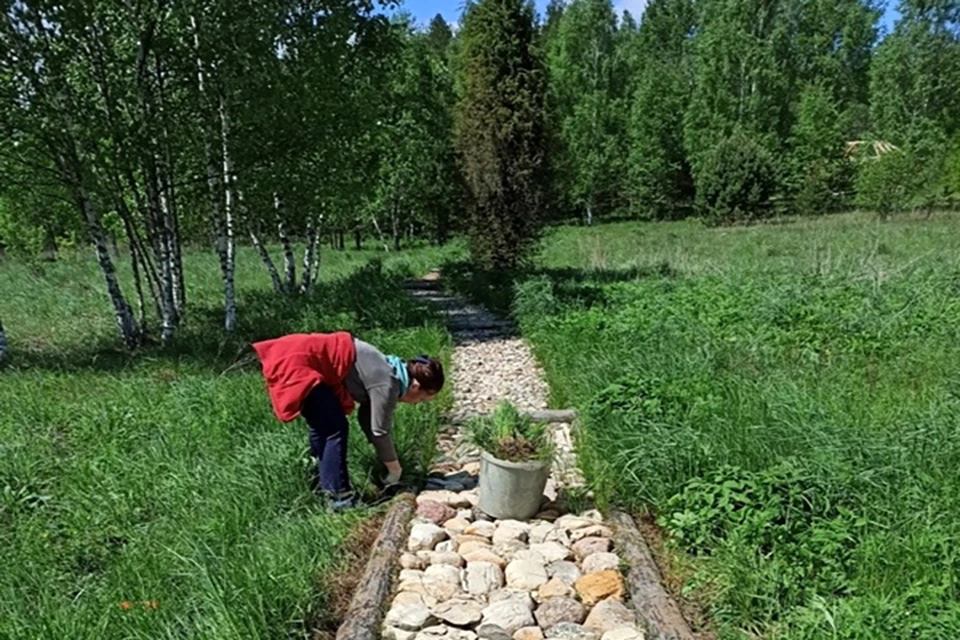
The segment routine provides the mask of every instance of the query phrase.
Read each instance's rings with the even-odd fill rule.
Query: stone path
[[[410,294],[436,305],[447,315],[456,344],[453,359],[454,406],[449,427],[441,434],[438,454],[424,490],[417,498],[417,510],[401,562],[398,585],[381,633],[384,640],[640,640],[644,638],[632,609],[624,603],[625,586],[611,532],[597,510],[577,514],[565,513],[561,491],[583,481],[576,469],[569,424],[552,425],[559,454],[538,515],[528,523],[511,520],[493,521],[477,509],[479,452],[466,441],[461,426],[468,416],[491,412],[499,401],[506,398],[524,412],[545,408],[549,389],[527,345],[511,333],[510,325],[443,293],[429,281],[413,288]]]

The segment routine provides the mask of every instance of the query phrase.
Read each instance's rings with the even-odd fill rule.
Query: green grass
[[[0,638],[179,638],[227,639],[309,637],[306,620],[321,620],[327,615],[325,574],[339,568],[339,546],[353,527],[373,514],[370,509],[342,516],[328,514],[307,487],[310,467],[305,428],[299,421],[285,425],[274,419],[257,365],[235,366],[245,342],[289,332],[349,329],[387,351],[406,355],[428,351],[449,358],[450,338],[429,311],[405,296],[398,286],[402,277],[435,265],[443,252],[428,249],[389,255],[382,266],[369,262],[376,252],[324,252],[323,281],[310,299],[276,297],[255,254],[244,249],[238,258],[239,326],[236,336],[223,335],[218,266],[210,252],[190,252],[186,262],[189,302],[186,320],[172,348],[147,347],[132,356],[121,351],[101,278],[89,252],[64,254],[57,263],[30,264],[10,259],[0,263],[0,311],[10,339],[9,363],[0,375]],[[400,409],[395,435],[404,466],[416,475],[430,457],[441,410],[450,401],[447,394],[438,402]],[[356,485],[367,489],[378,470],[373,451],[356,428],[351,433],[350,468]],[[156,600],[157,609],[139,605]],[[133,291],[124,271],[127,295]]]
[[[723,638],[955,638],[960,636],[960,265],[960,220],[956,216],[906,217],[880,223],[870,215],[847,215],[751,227],[709,230],[694,222],[563,227],[549,233],[537,270],[521,276],[515,289],[496,284],[462,266],[452,269],[458,287],[516,315],[546,371],[555,406],[577,406],[584,410],[578,452],[600,501],[658,515],[676,551],[691,554],[696,571],[686,586],[710,607],[716,628]]]

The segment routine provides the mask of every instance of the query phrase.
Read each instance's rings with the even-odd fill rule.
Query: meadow
[[[582,464],[600,503],[656,519],[665,535],[682,595],[707,606],[711,628],[722,638],[960,638],[960,336],[960,222],[955,215],[905,216],[882,222],[867,214],[847,214],[757,226],[710,229],[695,222],[621,223],[550,230],[537,264],[508,287],[461,263],[449,266],[455,287],[517,318],[546,370],[554,406],[575,406],[583,411],[578,445]]]
[[[450,337],[429,311],[403,294],[401,280],[435,265],[440,252],[430,249],[388,254],[374,251],[323,252],[322,281],[312,296],[282,297],[270,291],[269,280],[253,251],[243,248],[238,258],[239,328],[233,336],[223,333],[219,270],[212,252],[191,251],[186,259],[189,298],[186,318],[173,347],[146,346],[132,355],[121,350],[93,252],[65,252],[53,263],[7,259],[0,262],[0,303],[10,343],[7,364],[0,375],[0,638],[199,639],[306,638],[333,624],[331,598],[340,597],[330,576],[353,569],[356,560],[343,542],[379,512],[375,507],[332,516],[310,490],[311,463],[304,424],[282,424],[273,416],[257,365],[243,359],[243,347],[252,340],[298,331],[350,330],[389,352],[410,355],[427,351],[449,357]],[[446,395],[438,402],[400,409],[396,441],[405,466],[415,478],[430,457],[441,412],[449,401]],[[379,473],[372,449],[354,428],[350,457],[354,483],[370,495],[373,475]]]

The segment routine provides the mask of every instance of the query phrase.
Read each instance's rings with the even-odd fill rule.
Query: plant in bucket
[[[482,450],[479,486],[479,510],[494,518],[525,520],[532,518],[538,512],[554,454],[554,444],[547,424],[536,424],[525,416],[521,416],[514,406],[505,401],[500,403],[493,415],[474,418],[468,426],[472,442]]]

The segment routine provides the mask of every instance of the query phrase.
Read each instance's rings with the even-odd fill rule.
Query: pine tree
[[[543,211],[544,146],[544,75],[534,47],[535,30],[531,7],[518,0],[481,0],[468,8],[460,36],[457,76],[458,100],[455,113],[456,142],[461,155],[465,182],[469,195],[468,231],[475,260],[486,268],[512,269],[529,258],[539,236]]]

